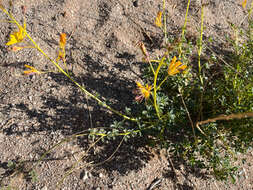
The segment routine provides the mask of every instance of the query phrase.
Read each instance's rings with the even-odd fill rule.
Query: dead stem
[[[180,96],[185,109],[188,116],[189,121],[190,121],[193,133],[195,141],[196,139],[195,130],[194,129],[194,125],[189,112],[184,100],[181,92],[179,91],[180,92]]]

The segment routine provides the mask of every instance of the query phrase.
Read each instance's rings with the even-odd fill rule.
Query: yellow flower
[[[247,0],[243,0],[241,4],[243,8],[246,8]]]
[[[147,100],[149,98],[151,89],[153,88],[147,84],[145,85],[147,86],[143,86],[141,83],[137,82],[136,81],[137,88],[138,86],[137,93],[136,92],[137,96],[135,98],[136,101],[140,102],[145,98]]]
[[[22,42],[24,39],[26,35],[25,36],[26,27],[26,23],[24,19],[24,25],[23,27],[19,27],[19,31],[17,32],[12,32],[14,33],[10,34],[10,38],[8,42],[6,44],[7,46]]]
[[[158,27],[162,27],[162,16],[163,12],[161,11],[160,10],[157,14],[157,16],[155,20],[155,25]]]
[[[31,69],[29,70],[24,71],[24,74],[29,75],[37,73],[38,74],[42,74],[43,72],[38,71],[38,70],[31,66],[25,64],[24,66],[27,68]]]
[[[174,56],[169,66],[168,70],[168,74],[171,76],[176,74],[186,69],[187,67],[187,66],[183,64],[179,61],[176,62],[177,59],[176,56]]]

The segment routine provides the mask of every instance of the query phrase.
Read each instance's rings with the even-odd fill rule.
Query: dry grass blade
[[[209,123],[214,122],[221,120],[225,120],[240,119],[246,118],[253,117],[253,112],[249,112],[247,113],[232,114],[225,116],[227,115],[221,115],[217,117],[210,119],[205,120],[203,121],[197,122],[196,126],[197,124],[197,126]]]

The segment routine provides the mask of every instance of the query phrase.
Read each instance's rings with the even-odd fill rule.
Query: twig
[[[155,178],[151,183],[147,189],[145,190],[152,190],[153,189],[157,186],[162,182],[162,181],[161,177],[159,180],[159,178]]]
[[[253,117],[253,112],[248,112],[246,113],[232,114],[225,116],[227,115],[221,115],[217,117],[210,119],[209,119],[202,121],[196,123],[196,127],[200,130],[201,133],[205,135],[205,133],[201,130],[199,126],[205,124],[215,122],[219,120],[226,120],[239,119]]]
[[[188,117],[191,124],[192,129],[194,137],[195,141],[196,139],[195,130],[194,129],[194,125],[189,112],[184,100],[181,92],[180,91],[179,89],[180,96],[185,109]]]

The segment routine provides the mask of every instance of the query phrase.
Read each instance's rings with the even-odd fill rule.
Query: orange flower
[[[65,33],[61,33],[60,36],[59,47],[60,47],[57,59],[56,58],[57,63],[60,59],[64,61],[65,61],[65,51],[66,39],[66,35]]]
[[[24,71],[24,74],[27,75],[38,74],[42,74],[43,72],[38,71],[38,70],[31,66],[25,64],[24,66],[27,68],[31,69],[29,70]]]
[[[65,33],[61,33],[60,36],[60,48],[63,48],[61,49],[65,48],[66,42],[66,34]]]
[[[149,98],[151,89],[153,88],[147,84],[145,85],[147,86],[143,86],[141,83],[137,82],[136,81],[137,88],[138,87],[136,92],[135,90],[135,94],[137,94],[137,96],[135,98],[136,101],[140,102],[145,98],[147,100]]]
[[[179,61],[176,62],[177,59],[176,56],[174,56],[170,64],[168,69],[168,73],[170,76],[175,75],[180,72],[186,69],[187,67],[187,66],[183,64]]]
[[[161,11],[160,10],[157,14],[157,16],[155,20],[155,25],[158,27],[162,27],[162,16],[163,12]]]

